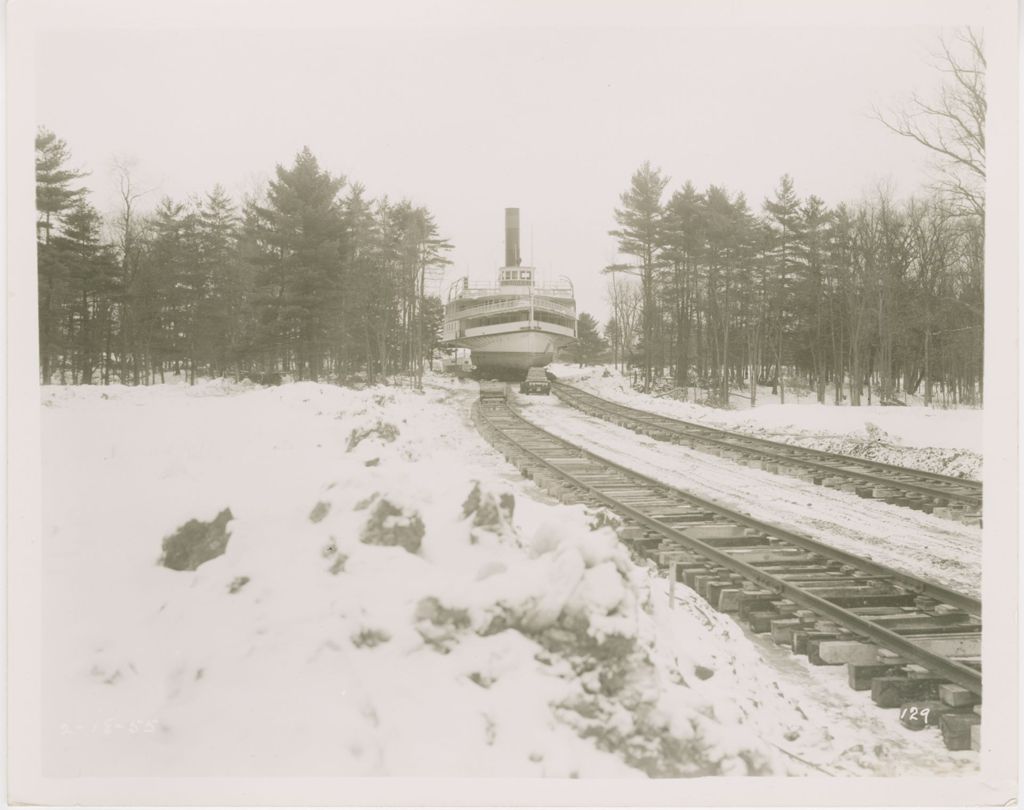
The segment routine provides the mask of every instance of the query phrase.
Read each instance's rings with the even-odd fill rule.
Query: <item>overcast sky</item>
[[[469,28],[443,10],[424,28],[349,28],[336,23],[313,30],[74,30],[44,33],[36,44],[37,120],[68,141],[76,164],[91,170],[98,208],[113,209],[112,155],[132,156],[153,205],[165,194],[174,197],[205,191],[219,181],[239,199],[307,144],[328,170],[365,184],[371,194],[410,199],[429,208],[454,247],[449,279],[464,275],[490,282],[503,259],[503,208],[521,208],[523,259],[549,275],[568,274],[576,284],[579,309],[605,316],[603,267],[615,259],[613,208],[635,169],[647,159],[670,175],[670,192],[688,178],[701,188],[713,183],[743,192],[756,210],[784,172],[793,175],[800,195],[815,193],[831,204],[859,198],[883,181],[907,196],[927,183],[927,155],[870,118],[872,104],[891,105],[913,90],[930,94],[940,78],[929,60],[939,28],[695,27],[678,22],[658,27],[595,27],[545,20],[537,6],[526,4],[514,30],[478,20]]]

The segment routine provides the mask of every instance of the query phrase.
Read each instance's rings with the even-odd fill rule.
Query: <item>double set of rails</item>
[[[949,749],[979,748],[981,693],[981,601],[946,587],[834,548],[818,540],[769,524],[652,479],[551,434],[524,418],[510,402],[510,388],[499,384],[481,384],[481,398],[474,404],[473,418],[482,434],[524,475],[557,499],[607,509],[619,518],[618,534],[639,555],[654,561],[668,576],[672,604],[678,582],[690,587],[720,612],[732,614],[756,633],[768,633],[774,641],[820,665],[846,665],[851,688],[870,691],[878,706],[898,709],[900,722],[909,727],[939,726]]]
[[[880,499],[892,504],[909,507],[972,525],[981,525],[982,487],[980,482],[909,469],[883,463],[806,448],[714,428],[652,413],[613,402],[562,382],[552,382],[552,393],[564,402],[586,413],[660,440],[684,444],[694,449],[726,456],[773,472],[789,474],[819,484],[856,493],[862,497]]]

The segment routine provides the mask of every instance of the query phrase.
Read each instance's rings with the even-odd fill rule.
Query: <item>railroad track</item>
[[[554,382],[551,391],[560,399],[584,412],[657,439],[685,444],[692,448],[721,455],[743,463],[753,464],[772,472],[788,474],[826,486],[856,493],[861,496],[915,509],[972,525],[981,525],[982,487],[980,482],[936,474],[782,443],[697,424],[645,411],[616,403],[564,383]]]
[[[870,691],[878,706],[898,709],[900,722],[912,729],[938,725],[949,749],[977,748],[980,740],[981,664],[981,601],[945,587],[843,551],[674,488],[601,457],[545,431],[522,417],[508,401],[508,389],[491,388],[474,404],[473,418],[482,434],[525,476],[562,501],[606,508],[620,519],[619,535],[638,554],[653,560],[669,575],[671,602],[678,582],[690,587],[719,611],[734,615],[756,633],[770,633],[772,640],[819,665],[846,665],[851,688]]]

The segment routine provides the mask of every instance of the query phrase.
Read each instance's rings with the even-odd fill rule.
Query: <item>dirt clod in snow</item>
[[[234,594],[241,590],[250,580],[249,576],[238,576],[229,584],[229,594]]]
[[[348,452],[354,450],[360,443],[369,438],[375,436],[387,443],[393,442],[399,435],[399,429],[394,425],[383,421],[379,421],[370,427],[359,429],[360,428],[353,429],[349,435],[346,448]]]
[[[588,527],[593,531],[595,531],[606,526],[616,531],[621,525],[621,520],[612,512],[604,508],[600,508],[595,511]]]
[[[396,505],[387,499],[376,495],[366,507],[371,510],[370,516],[363,528],[360,539],[363,544],[385,546],[399,546],[414,554],[419,551],[425,531],[424,523],[416,510]]]
[[[415,610],[416,628],[426,643],[443,653],[448,653],[457,641],[457,635],[470,626],[471,622],[468,610],[448,607],[432,596],[420,600]]]
[[[309,514],[309,520],[314,523],[319,523],[330,513],[331,504],[324,501],[318,501]]]
[[[515,498],[511,493],[505,492],[496,495],[491,492],[483,490],[479,482],[474,482],[474,486],[463,505],[462,509],[463,517],[468,518],[472,516],[472,523],[474,527],[490,529],[497,531],[510,526],[514,514],[515,504]]]
[[[163,553],[158,561],[160,565],[173,570],[184,571],[194,571],[202,564],[221,555],[225,552],[230,534],[227,530],[227,525],[233,518],[231,510],[227,508],[219,513],[213,521],[206,522],[193,519],[182,525],[171,535],[164,538],[162,542]]]
[[[482,688],[487,689],[495,682],[495,678],[483,674],[479,672],[474,672],[469,675],[470,680]]]
[[[362,628],[359,632],[353,635],[350,639],[354,647],[361,648],[373,648],[389,641],[391,637],[389,633],[383,630],[375,628]]]
[[[345,553],[338,552],[335,557],[329,569],[329,573],[336,575],[345,571],[345,567],[349,557]]]

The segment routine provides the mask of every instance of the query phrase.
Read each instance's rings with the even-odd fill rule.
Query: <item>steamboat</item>
[[[522,378],[530,367],[543,367],[551,362],[556,350],[576,340],[576,312],[573,286],[564,276],[554,285],[538,286],[535,267],[522,266],[519,245],[519,209],[508,207],[505,211],[505,266],[499,269],[497,284],[486,286],[471,286],[468,277],[456,281],[449,289],[444,315],[443,342],[450,347],[470,349],[472,363],[479,374],[486,376]]]

